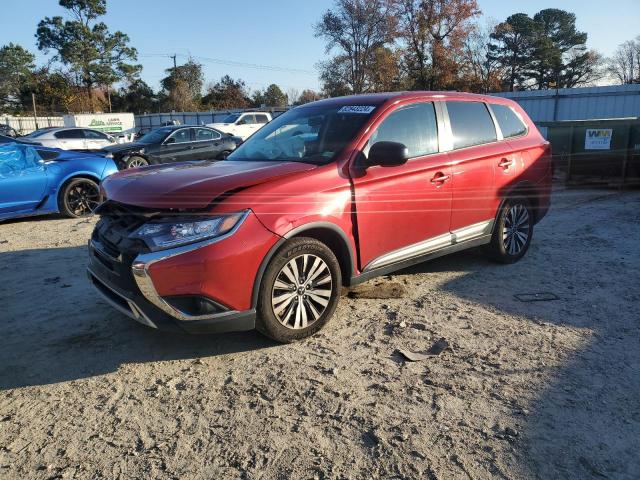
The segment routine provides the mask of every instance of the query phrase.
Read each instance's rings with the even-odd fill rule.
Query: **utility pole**
[[[175,54],[169,57],[173,59],[173,65],[174,71],[177,67],[176,58],[177,58],[177,54]]]
[[[32,99],[33,113],[35,125],[35,129],[38,130],[39,128],[38,124],[36,107],[35,94],[36,93],[32,92]]]

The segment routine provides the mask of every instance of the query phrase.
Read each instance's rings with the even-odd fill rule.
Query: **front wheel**
[[[86,216],[92,214],[102,200],[98,184],[94,181],[86,178],[75,178],[62,187],[59,196],[59,204],[60,212],[67,217],[74,218]]]
[[[331,250],[321,242],[310,238],[297,238],[290,241],[273,256],[264,274],[260,289],[258,303],[258,317],[256,327],[260,332],[277,341],[285,343],[308,337],[322,328],[332,316],[337,306],[341,289],[341,275],[339,263]]]
[[[222,152],[217,156],[218,161],[219,160],[225,160],[231,153],[232,152],[228,150],[226,150]]]
[[[526,199],[520,198],[507,199],[499,212],[491,241],[487,248],[487,252],[492,259],[498,262],[507,264],[514,263],[521,259],[526,253],[530,245],[533,233],[533,214],[530,204]]]

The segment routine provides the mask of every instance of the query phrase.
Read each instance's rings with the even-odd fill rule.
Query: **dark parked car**
[[[211,128],[198,126],[186,126],[182,125],[163,127],[150,131],[135,142],[110,146],[100,150],[105,156],[113,158],[120,169],[133,168],[156,164],[194,160],[217,160],[226,158],[243,141],[239,138],[234,137]]]

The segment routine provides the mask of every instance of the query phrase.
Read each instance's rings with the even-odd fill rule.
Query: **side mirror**
[[[382,141],[375,143],[370,149],[366,164],[368,166],[373,166],[377,165],[385,167],[389,167],[398,166],[406,163],[409,156],[407,147],[403,144],[398,142]]]
[[[165,140],[164,145],[167,145],[176,143],[176,141],[175,137],[172,137]]]

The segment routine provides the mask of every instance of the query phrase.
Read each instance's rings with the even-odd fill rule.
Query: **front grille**
[[[150,252],[148,248],[141,240],[129,238],[131,234],[151,218],[159,213],[152,211],[125,206],[111,202],[106,202],[97,210],[101,217],[94,230],[92,238],[100,243],[105,254],[114,258],[128,258],[133,259],[137,254]]]

